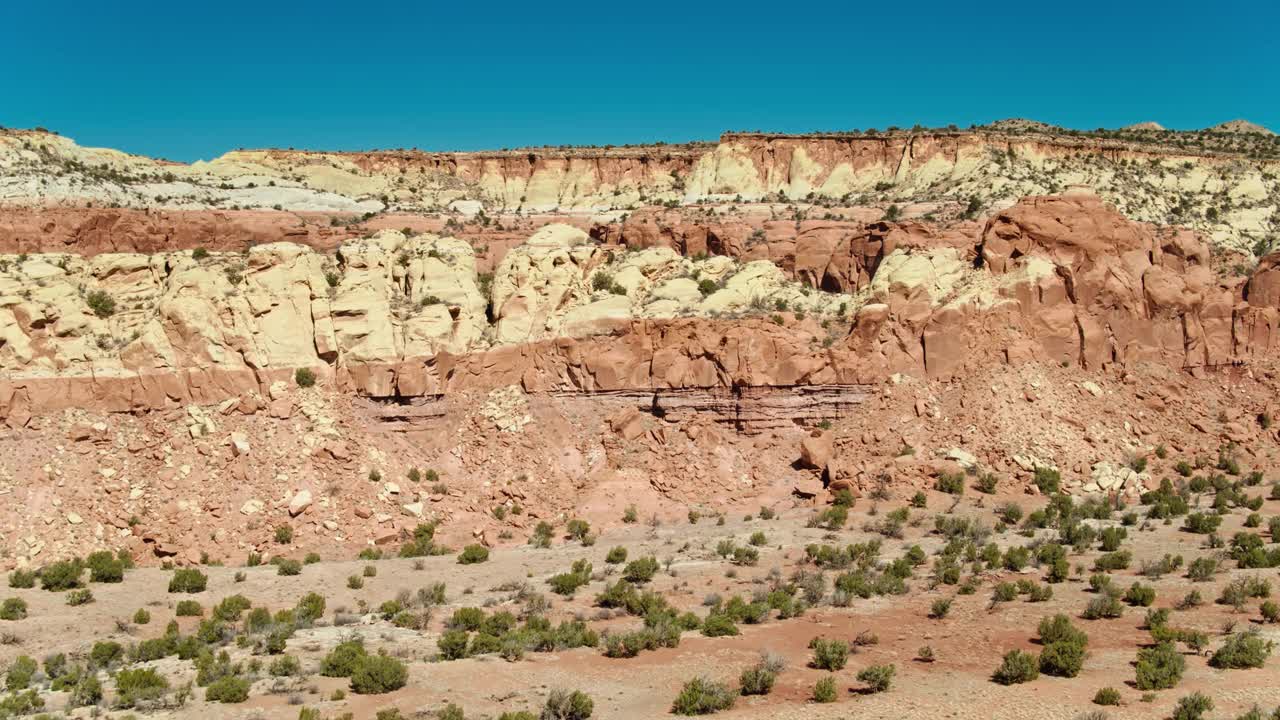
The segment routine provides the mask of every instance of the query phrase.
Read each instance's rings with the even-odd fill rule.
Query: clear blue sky
[[[712,139],[725,129],[806,130],[979,123],[1017,115],[1084,129],[1152,119],[1173,128],[1193,128],[1242,116],[1280,131],[1280,4],[1274,0],[1200,2],[1115,0],[1103,3],[981,2],[740,2],[405,2],[140,1],[96,2],[7,1],[0,22],[0,126],[53,128],[82,142],[182,160],[209,158],[236,147],[476,149],[559,143],[615,143]]]

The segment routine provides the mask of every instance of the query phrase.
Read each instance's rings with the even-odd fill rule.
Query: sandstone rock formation
[[[974,236],[917,223],[875,224],[792,245],[794,283],[776,262],[681,256],[669,245],[626,251],[590,241],[585,232],[567,225],[549,225],[504,257],[484,296],[472,246],[456,239],[386,231],[344,244],[330,257],[287,242],[255,246],[244,254],[208,253],[9,256],[0,262],[0,414],[21,425],[34,409],[86,403],[121,410],[269,395],[268,386],[303,366],[320,369],[340,387],[377,397],[409,397],[515,384],[529,391],[595,391],[871,383],[902,372],[946,379],[980,363],[1040,361],[1096,369],[1153,361],[1180,368],[1219,367],[1274,353],[1280,309],[1277,304],[1277,255],[1268,256],[1249,279],[1214,276],[1207,245],[1194,234],[1131,223],[1090,194],[1028,199],[996,215]]]

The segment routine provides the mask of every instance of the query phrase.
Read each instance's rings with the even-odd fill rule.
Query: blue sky
[[[186,161],[213,157],[236,147],[477,149],[547,144],[589,144],[714,139],[723,129],[807,130],[980,123],[1017,115],[1085,129],[1153,119],[1172,128],[1194,128],[1242,116],[1280,131],[1280,3],[1271,1],[1054,3],[1022,2],[731,3],[652,0],[643,3],[365,2],[122,2],[7,2],[0,23],[0,126],[53,128],[82,142]]]

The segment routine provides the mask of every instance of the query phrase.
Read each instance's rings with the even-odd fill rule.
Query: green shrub
[[[462,564],[473,564],[486,562],[489,558],[489,549],[479,544],[471,544],[466,546],[463,550],[457,557],[457,563]]]
[[[278,576],[296,576],[300,574],[303,566],[297,559],[281,558],[276,563]]]
[[[575,518],[569,521],[566,525],[566,531],[570,538],[578,541],[582,541],[587,538],[590,533],[590,526],[587,521]]]
[[[1208,534],[1217,530],[1220,526],[1222,522],[1222,516],[1217,514],[1209,514],[1196,512],[1190,514],[1185,518],[1183,529],[1191,533],[1204,534]]]
[[[207,702],[231,703],[240,703],[248,699],[250,683],[247,679],[232,675],[227,675],[207,685],[205,697]]]
[[[297,658],[291,655],[280,655],[273,660],[268,669],[269,674],[274,677],[283,677],[296,676],[301,674],[301,665]]]
[[[319,619],[323,616],[326,606],[326,601],[323,595],[313,592],[309,592],[300,599],[295,608],[295,615],[299,621],[306,622],[313,622]]]
[[[26,618],[28,614],[28,606],[25,600],[15,597],[5,599],[0,608],[0,620],[13,621],[21,620]]]
[[[26,689],[29,685],[35,673],[39,670],[39,666],[34,659],[26,655],[18,655],[7,670],[5,677],[5,683],[7,691],[14,692]]]
[[[1106,706],[1118,706],[1121,702],[1121,696],[1119,691],[1112,687],[1104,687],[1097,691],[1092,701],[1094,704]]]
[[[726,684],[701,677],[697,677],[686,682],[673,704],[671,712],[678,715],[700,715],[711,714],[732,707],[736,699],[735,694]]]
[[[707,637],[712,637],[735,636],[739,634],[739,630],[731,617],[726,614],[717,612],[714,612],[709,614],[703,623],[701,629],[701,633]]]
[[[29,570],[13,570],[8,577],[8,584],[10,588],[21,589],[29,589],[34,587],[36,578],[36,572]]]
[[[812,700],[817,703],[832,703],[836,701],[837,697],[837,693],[834,676],[828,676],[818,681],[815,685],[812,696]]]
[[[357,638],[341,642],[336,646],[321,660],[320,669],[320,675],[328,677],[351,677],[360,658],[366,657],[367,653],[361,640]]]
[[[77,561],[59,561],[46,566],[40,570],[39,575],[42,589],[54,592],[69,590],[80,586],[80,577],[84,567]]]
[[[117,702],[120,707],[127,708],[135,707],[141,703],[155,700],[165,694],[169,687],[169,682],[153,668],[138,668],[136,669],[124,669],[118,672],[115,677],[117,696]]]
[[[1034,481],[1041,494],[1046,495],[1053,495],[1059,493],[1061,482],[1061,476],[1059,470],[1040,467],[1036,467],[1034,473]]]
[[[408,672],[406,666],[396,659],[384,654],[374,655],[364,654],[357,659],[351,675],[351,690],[358,694],[380,694],[396,690],[406,685]]]
[[[1001,665],[992,676],[993,681],[1005,685],[1017,684],[1032,681],[1039,676],[1039,665],[1037,657],[1030,653],[1019,650],[1012,650],[1005,654]]]
[[[98,641],[92,646],[90,654],[90,665],[94,668],[107,668],[114,664],[124,657],[124,649],[121,644],[113,641]]]
[[[70,606],[81,606],[93,602],[94,598],[91,591],[87,588],[78,588],[68,592],[66,596],[66,604]]]
[[[203,592],[207,585],[207,576],[196,568],[179,568],[172,574],[168,587],[168,593],[196,593]]]
[[[609,550],[609,551],[606,557],[606,563],[611,564],[620,564],[626,561],[628,553],[627,549],[621,546],[617,546]]]
[[[948,614],[953,603],[952,598],[940,598],[933,601],[929,615],[930,618],[937,619],[944,619]]]
[[[1123,613],[1123,607],[1118,598],[1108,593],[1091,599],[1082,614],[1082,618],[1091,620],[1100,619],[1111,619],[1120,617]]]
[[[1123,600],[1127,603],[1133,606],[1149,607],[1154,601],[1156,597],[1156,591],[1152,586],[1134,582],[1128,589],[1123,596]]]
[[[124,581],[125,562],[109,551],[97,551],[86,557],[86,564],[90,571],[90,582],[117,583]]]
[[[814,654],[810,664],[814,668],[832,671],[842,670],[847,661],[849,649],[847,643],[839,640],[816,637],[811,640],[810,646]]]
[[[317,379],[314,371],[308,368],[298,368],[295,373],[295,383],[302,388],[309,388],[315,385]]]
[[[755,665],[744,670],[740,676],[740,691],[742,695],[766,695],[771,692],[778,674],[784,668],[784,662],[780,656],[764,653],[760,661]]]
[[[1205,713],[1213,710],[1214,704],[1210,698],[1199,692],[1180,698],[1176,705],[1172,716],[1172,720],[1201,720]]]
[[[649,582],[660,567],[655,557],[649,556],[629,562],[625,567],[623,574],[623,578],[627,581],[634,584],[643,584]]]
[[[1263,638],[1255,632],[1244,632],[1231,635],[1221,648],[1214,653],[1209,662],[1210,666],[1219,669],[1237,669],[1262,667],[1269,656],[1273,647],[1273,643]]]
[[[965,476],[961,473],[950,474],[946,473],[942,473],[937,479],[935,483],[935,490],[954,495],[962,495],[964,492],[964,482]]]
[[[1268,623],[1280,623],[1280,605],[1273,601],[1268,600],[1261,604],[1260,610],[1263,622]]]
[[[892,664],[871,665],[858,673],[856,679],[868,685],[870,690],[875,693],[887,691],[891,684],[897,668]]]
[[[149,624],[151,617],[150,613],[144,608],[139,608],[134,614],[132,619],[135,624],[142,625]]]
[[[87,293],[85,297],[86,306],[99,318],[106,318],[112,316],[116,310],[116,303],[114,299],[104,291],[100,290],[94,290]]]
[[[203,608],[199,602],[192,600],[182,600],[177,603],[175,611],[177,617],[200,616],[203,612]]]
[[[1155,690],[1172,688],[1178,684],[1185,669],[1186,660],[1170,642],[1161,642],[1154,647],[1140,649],[1137,654],[1136,671],[1136,685],[1139,690]]]
[[[437,641],[438,648],[442,657],[446,660],[454,660],[468,657],[468,635],[465,630],[457,629],[451,629],[443,633]]]
[[[1039,657],[1039,671],[1047,675],[1062,677],[1076,677],[1082,669],[1085,656],[1085,646],[1083,642],[1059,641],[1045,645]]]
[[[591,717],[594,709],[594,701],[586,694],[578,690],[570,691],[559,689],[553,689],[549,695],[541,714],[541,720],[586,720]]]

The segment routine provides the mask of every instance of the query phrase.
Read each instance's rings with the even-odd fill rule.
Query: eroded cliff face
[[[1280,254],[1267,257],[1250,277],[1215,276],[1207,244],[1195,234],[1132,223],[1091,195],[1024,199],[978,228],[943,230],[921,223],[809,228],[793,240],[738,248],[739,256],[703,256],[696,246],[671,247],[664,234],[630,249],[565,225],[549,225],[506,255],[491,278],[477,272],[472,245],[454,238],[386,232],[344,244],[331,256],[291,243],[272,243],[236,253],[195,253],[5,256],[0,267],[0,414],[20,425],[35,412],[80,404],[115,410],[154,409],[189,403],[264,403],[271,384],[306,366],[340,389],[381,398],[409,398],[517,384],[530,392],[650,391],[655,389],[855,385],[882,381],[898,373],[949,379],[991,362],[1066,364],[1096,369],[1150,362],[1191,370],[1250,361],[1274,353],[1280,316]]]
[[[725,134],[719,143],[615,148],[552,148],[482,153],[433,153],[410,151],[331,153],[283,150],[243,150],[187,166],[81,146],[47,133],[11,131],[0,132],[0,205],[27,206],[96,204],[183,210],[271,209],[356,216],[393,210],[472,213],[529,212],[584,213],[639,209],[651,204],[742,203],[768,199],[796,203],[857,202],[876,205],[930,201],[1000,209],[1027,195],[1056,194],[1074,186],[1088,187],[1133,220],[1194,227],[1214,243],[1249,252],[1280,232],[1280,163],[1241,152],[1198,150],[1171,144],[1124,142],[1099,138],[982,130],[898,132],[882,135],[814,135]]]

